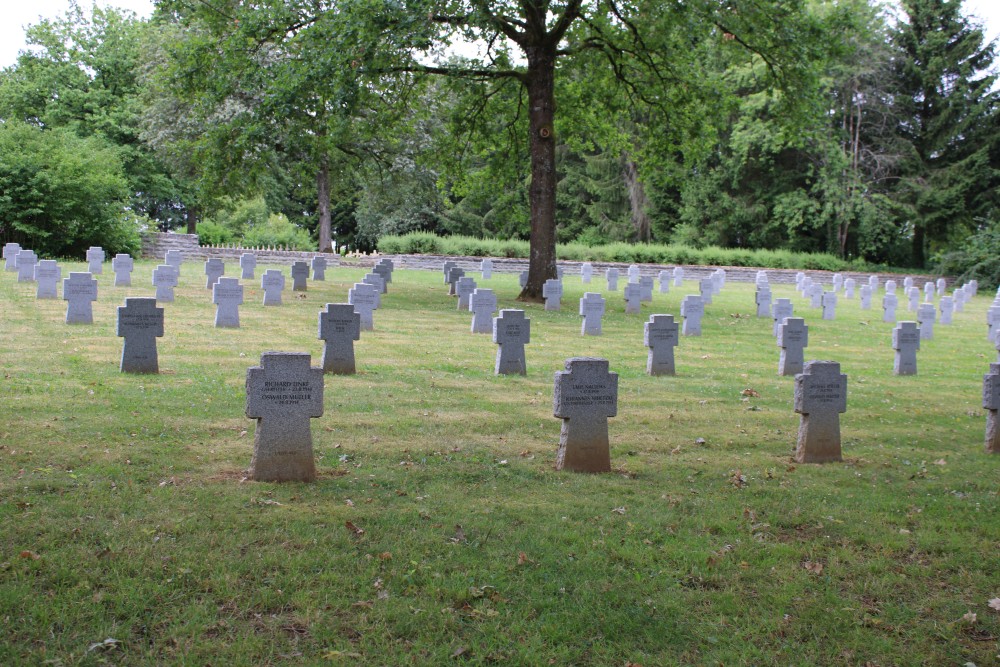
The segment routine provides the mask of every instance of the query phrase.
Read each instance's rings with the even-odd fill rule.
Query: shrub
[[[231,243],[235,240],[235,236],[230,229],[209,219],[206,219],[198,223],[197,228],[198,239],[200,245],[219,245]]]
[[[283,214],[272,214],[264,224],[255,226],[247,231],[242,240],[243,245],[250,247],[266,246],[273,247],[284,247],[289,249],[306,251],[316,249],[316,245],[306,230],[293,224]]]

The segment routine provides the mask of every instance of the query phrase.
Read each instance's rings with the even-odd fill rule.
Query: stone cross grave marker
[[[292,291],[307,291],[307,283],[309,275],[309,265],[304,261],[296,261],[291,265]]]
[[[713,294],[717,295],[721,293],[721,289],[724,287],[726,279],[726,274],[725,270],[720,268],[715,270],[712,275],[713,285]]]
[[[952,315],[954,311],[954,300],[952,296],[942,296],[939,302],[940,319],[939,320],[942,325],[948,325],[952,324]]]
[[[457,309],[461,311],[468,311],[470,302],[471,295],[477,287],[475,280],[470,276],[463,276],[456,282],[456,293],[458,298]]]
[[[699,288],[701,300],[703,305],[710,305],[712,302],[712,297],[714,289],[714,280],[709,276],[708,278],[704,278],[699,281]]]
[[[67,310],[65,320],[66,324],[93,324],[92,302],[98,299],[98,282],[89,272],[71,272],[68,278],[63,279],[63,299],[67,301]]]
[[[896,318],[896,312],[898,305],[898,297],[894,294],[887,292],[883,297],[883,322],[895,322]]]
[[[663,270],[658,273],[659,291],[661,294],[665,293],[669,293],[670,283],[670,279],[671,275],[669,271]]]
[[[834,320],[837,301],[837,295],[835,291],[824,291],[821,298],[822,312],[822,320]]]
[[[971,296],[976,296],[978,291],[978,281],[974,279],[968,282],[968,285],[971,289]]]
[[[530,342],[530,320],[526,318],[523,310],[509,309],[503,309],[493,321],[493,342],[499,345],[495,362],[495,374],[515,374],[526,375],[526,363],[524,346]]]
[[[15,263],[18,273],[17,282],[32,282],[34,279],[34,270],[35,266],[38,261],[38,257],[36,253],[28,249],[22,249],[16,254]]]
[[[795,278],[796,291],[802,293],[804,288],[803,283],[806,277],[803,272],[797,272]]]
[[[131,274],[134,268],[134,262],[132,257],[128,254],[124,254],[118,253],[112,260],[112,268],[115,275],[114,286],[131,286]]]
[[[384,282],[379,274],[369,273],[363,277],[361,282],[371,285],[375,288],[376,298],[375,308],[377,309],[381,307],[381,295],[385,286]],[[457,282],[456,284],[456,295],[457,293]]]
[[[483,259],[480,266],[481,276],[483,280],[491,279],[492,275],[493,265],[492,260],[488,259]]]
[[[700,296],[694,295],[687,295],[682,300],[680,308],[680,312],[683,318],[682,330],[682,334],[686,336],[701,336],[701,324],[704,313],[704,304]]]
[[[374,286],[367,283],[355,283],[349,291],[348,300],[360,317],[360,325],[362,330],[367,331],[373,330],[373,312],[376,308],[377,301],[379,296],[377,290]]]
[[[610,472],[610,451],[607,419],[617,415],[618,374],[609,371],[609,361],[599,358],[577,357],[568,359],[565,364],[566,370],[555,372],[553,400],[554,416],[563,420],[559,447],[556,462],[556,469],[577,472]]]
[[[914,282],[912,277],[906,277],[903,282],[904,288],[907,292],[913,287]]]
[[[785,318],[792,317],[794,312],[794,306],[790,299],[784,298],[780,298],[774,301],[772,308],[772,315],[773,319],[772,334],[776,338],[779,334],[779,328]]]
[[[328,264],[326,258],[318,255],[313,257],[310,262],[313,275],[313,280],[318,281],[325,281],[325,272],[328,267]]]
[[[1000,363],[991,363],[989,371],[983,378],[983,406],[987,411],[987,417],[985,435],[985,448],[988,453],[1000,454],[1000,419],[998,419],[998,410],[1000,410]]]
[[[557,277],[560,281],[562,281],[564,274],[564,270],[563,266],[557,265],[556,269]]]
[[[917,320],[919,324],[921,340],[932,340],[934,333],[934,325],[936,314],[936,310],[933,303],[923,303],[918,307],[917,316]]]
[[[9,242],[4,245],[2,253],[3,258],[5,261],[5,271],[15,271],[16,269],[15,259],[17,254],[21,249],[19,243]]]
[[[243,288],[238,278],[229,278],[221,277],[213,286],[213,302],[217,306],[214,326],[222,328],[240,328],[239,307],[243,302]]]
[[[618,281],[619,273],[617,268],[609,268],[605,270],[605,274],[607,285],[607,291],[617,291],[617,285]]]
[[[855,289],[856,283],[853,278],[848,278],[844,280],[844,286],[843,284],[845,298],[849,299],[853,299],[855,294]]]
[[[932,282],[926,282],[924,288],[924,298],[926,302],[933,302],[935,295],[935,284]]]
[[[58,290],[57,284],[61,277],[61,270],[56,260],[41,260],[34,265],[34,279],[37,285],[36,290],[36,299],[58,299]]]
[[[263,305],[268,306],[273,306],[282,305],[282,293],[285,287],[286,282],[285,277],[281,270],[275,269],[269,269],[263,273],[261,281],[261,286],[263,293]]]
[[[563,285],[559,279],[548,279],[543,285],[543,296],[545,299],[544,309],[547,311],[559,311],[561,308],[561,300],[563,293]]]
[[[795,460],[800,463],[822,463],[842,460],[839,413],[846,412],[847,376],[840,373],[840,364],[832,361],[814,361],[805,364],[803,373],[795,376],[794,410],[801,415]]]
[[[335,374],[352,374],[356,373],[354,342],[360,339],[361,324],[359,315],[351,304],[335,303],[327,303],[325,311],[321,310],[318,315],[318,339],[325,341],[321,365],[323,371]]]
[[[767,317],[770,315],[772,295],[769,285],[765,284],[759,284],[755,292],[756,312],[757,317]]]
[[[124,338],[120,366],[120,371],[124,373],[158,373],[158,359],[156,338],[164,336],[164,309],[157,306],[156,299],[147,297],[131,297],[125,299],[125,305],[117,308],[116,335]]]
[[[907,289],[908,305],[908,309],[912,312],[916,312],[919,306],[920,300],[920,291],[917,287],[912,287]]]
[[[897,285],[896,281],[892,280],[888,280],[885,284],[885,294],[891,294],[895,295]]]
[[[86,252],[86,260],[89,266],[89,272],[93,275],[98,275],[102,274],[103,267],[103,263],[105,259],[105,251],[100,246],[91,246]]]
[[[623,294],[625,301],[625,314],[636,314],[641,312],[641,286],[637,283],[628,282],[624,287]]]
[[[640,275],[640,270],[638,266],[632,263],[627,270],[628,282],[633,283],[637,283],[639,279]]]
[[[860,291],[860,308],[863,310],[871,310],[872,289],[870,285],[866,284],[861,286]]]
[[[674,286],[678,287],[681,286],[684,278],[684,269],[678,266],[673,269]]]
[[[824,292],[822,285],[819,283],[815,283],[810,286],[808,295],[810,299],[810,307],[815,308],[822,308],[822,300]]]
[[[523,289],[527,285],[529,274],[530,273],[526,270],[519,273],[519,286]]]
[[[497,307],[497,298],[493,290],[484,288],[478,288],[473,291],[469,301],[469,309],[472,313],[471,332],[488,334],[492,333],[492,321],[493,313]]]
[[[644,302],[652,302],[653,296],[654,280],[652,276],[640,276],[639,281],[641,292],[640,300]]]
[[[581,335],[593,335],[597,336],[602,334],[602,318],[605,312],[606,306],[606,301],[600,293],[586,292],[579,302],[579,313],[582,318]]]
[[[456,266],[452,266],[448,271],[446,282],[449,285],[448,296],[457,296],[457,292],[456,289],[458,280],[465,275],[464,270]]]
[[[809,276],[804,277],[799,285],[799,289],[800,293],[803,298],[809,298],[811,293],[811,289],[813,285],[813,281]]]
[[[836,272],[832,277],[833,291],[838,292],[842,289],[844,280],[842,274]]]
[[[988,327],[987,338],[992,340],[997,331],[1000,330],[997,323],[1000,323],[1000,304],[993,304],[987,310],[986,319]]]
[[[902,321],[892,330],[892,346],[895,351],[894,365],[893,369],[895,375],[917,375],[917,352],[920,347],[920,335],[918,324],[912,321]]]
[[[654,376],[675,374],[674,349],[679,344],[679,328],[672,315],[668,314],[653,314],[644,325],[644,344],[649,349],[647,357],[647,373]]]
[[[241,278],[251,280],[255,279],[255,271],[257,263],[257,258],[255,253],[242,253],[239,261],[241,269]]]
[[[170,265],[177,269],[178,276],[179,276],[184,257],[182,252],[178,250],[169,250],[165,253],[165,257],[164,259],[165,263]]]
[[[159,302],[174,302],[174,287],[176,287],[178,282],[178,274],[175,266],[168,264],[164,264],[156,266],[152,273],[152,283],[156,289],[155,299]]]
[[[371,272],[377,275],[382,279],[382,294],[388,294],[388,286],[392,281],[392,274],[394,267],[391,260],[387,259],[380,260],[373,268]]]
[[[451,269],[456,267],[458,265],[453,261],[448,260],[444,262],[442,266],[443,278],[443,284],[449,284],[449,273]]]
[[[804,360],[804,350],[808,344],[808,328],[803,318],[787,317],[779,327],[779,331],[777,339],[777,344],[781,349],[779,358],[778,375],[785,376],[793,376],[803,372]]]
[[[587,284],[591,282],[593,274],[593,267],[591,263],[586,262],[581,265],[581,277],[582,283]]]
[[[869,278],[868,284],[874,294],[879,288],[879,277],[876,275],[870,275]]]
[[[936,282],[936,290],[939,295],[944,295],[946,289],[947,283],[945,278],[939,278]]]
[[[204,264],[204,271],[206,278],[206,289],[212,289],[216,283],[225,273],[225,268],[224,261],[219,258],[208,258]]]
[[[315,479],[316,473],[312,444],[310,419],[323,416],[323,368],[311,367],[311,356],[305,353],[279,352],[266,352],[261,355],[261,365],[248,368],[246,383],[246,417],[257,420],[254,438],[254,451],[249,472],[252,480],[273,482],[296,481],[309,482]]]
[[[966,294],[963,286],[953,291],[954,307],[954,312],[963,312]]]
[[[769,284],[769,279],[768,275],[766,271],[761,270],[756,272],[755,279],[755,285],[759,286],[763,284]]]

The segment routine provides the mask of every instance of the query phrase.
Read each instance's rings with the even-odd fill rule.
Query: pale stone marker
[[[557,265],[556,269],[557,277],[558,280],[562,281],[564,274],[564,268],[561,266]]]
[[[215,326],[221,328],[240,328],[239,307],[243,302],[243,287],[237,278],[220,277],[213,287],[213,301],[217,306],[215,321]]]
[[[837,301],[837,295],[835,291],[824,291],[821,298],[822,312],[822,320],[834,320]]]
[[[41,260],[34,265],[34,279],[37,285],[36,290],[36,299],[58,299],[57,284],[61,277],[61,270],[56,260]]]
[[[488,259],[483,259],[480,266],[481,276],[483,280],[491,279],[493,267],[492,260]]]
[[[684,278],[684,269],[678,266],[673,269],[674,286],[678,287],[681,286]]]
[[[920,298],[920,289],[912,287],[907,290],[908,304],[908,309],[912,312],[916,312],[919,306]]]
[[[964,304],[966,300],[966,294],[964,286],[957,289],[953,291],[954,303],[954,312],[964,312]]]
[[[787,317],[778,328],[777,344],[781,349],[779,357],[778,375],[785,376],[795,375],[803,372],[804,358],[804,350],[808,344],[808,328],[803,318]]]
[[[98,285],[97,280],[93,278],[89,272],[71,272],[69,278],[63,279],[63,299],[67,301],[67,310],[65,320],[66,324],[93,324],[92,302],[98,299]]]
[[[303,261],[296,261],[291,265],[292,291],[307,291],[307,283],[309,275],[309,265]]]
[[[165,253],[165,263],[174,267],[177,271],[177,274],[179,278],[181,267],[184,259],[182,251],[177,250],[170,250]]]
[[[674,349],[679,343],[679,328],[672,315],[668,314],[653,314],[644,326],[644,343],[649,349],[647,360],[647,373],[654,376],[675,374]]]
[[[443,278],[443,284],[449,284],[449,273],[451,269],[457,266],[456,262],[448,260],[444,262],[442,266]]]
[[[870,275],[868,284],[873,294],[876,293],[879,288],[879,277],[876,275]]]
[[[704,314],[704,305],[700,296],[694,295],[688,295],[683,298],[680,308],[680,312],[683,318],[682,330],[682,334],[686,336],[701,336],[701,321]]]
[[[9,242],[4,245],[2,253],[3,258],[5,261],[5,271],[15,271],[16,269],[15,259],[17,254],[21,249],[19,243]]]
[[[998,410],[1000,410],[1000,363],[991,363],[989,373],[984,375],[983,388],[983,406],[987,411],[987,417],[985,435],[985,448],[988,453],[1000,454],[1000,419],[998,419]]]
[[[924,294],[925,302],[933,302],[935,295],[935,286],[933,282],[926,282],[924,288]]]
[[[607,291],[617,291],[617,285],[618,281],[619,273],[617,268],[609,268],[605,271],[605,275],[607,284]]]
[[[92,275],[98,275],[102,274],[103,267],[103,263],[105,259],[105,251],[100,246],[91,246],[86,252],[86,260],[89,266],[89,272]]]
[[[640,270],[638,266],[633,264],[629,266],[627,272],[628,278],[628,282],[633,283],[637,283],[639,279],[640,275]]]
[[[644,302],[652,302],[653,298],[654,279],[650,276],[640,276],[638,283],[641,289],[640,300]]]
[[[769,280],[768,275],[766,271],[761,270],[756,273],[755,280],[755,285],[760,286],[764,284],[769,284]]]
[[[704,278],[699,281],[699,289],[701,301],[703,305],[710,305],[712,302],[712,297],[714,289],[714,280],[709,276],[708,278]]]
[[[892,330],[892,346],[895,351],[894,366],[894,375],[917,375],[917,359],[916,354],[920,347],[920,332],[917,323],[912,321],[902,321]]]
[[[822,463],[842,460],[839,413],[846,412],[847,376],[840,373],[840,363],[814,360],[805,364],[803,373],[795,376],[794,410],[801,415],[795,460],[800,463]]]
[[[361,326],[360,316],[351,304],[335,303],[327,303],[325,311],[321,310],[318,315],[318,339],[325,341],[321,364],[323,371],[335,374],[352,374],[356,373],[354,342],[360,339]]]
[[[388,284],[392,283],[392,274],[394,270],[394,265],[391,259],[383,258],[377,262],[372,271],[378,275],[383,279],[383,293],[387,293],[387,288]]]
[[[883,322],[895,322],[896,318],[896,310],[898,306],[898,299],[895,294],[889,293],[887,292],[883,298]]]
[[[130,255],[118,253],[112,260],[112,268],[115,275],[114,286],[131,286],[131,274],[134,268],[134,263],[133,259]]]
[[[117,308],[116,335],[124,338],[120,367],[120,372],[131,373],[158,373],[158,359],[156,338],[164,336],[164,309],[157,306],[156,299],[147,297],[133,297],[125,299],[125,305]]]
[[[808,293],[810,300],[810,307],[815,308],[822,308],[822,301],[824,293],[822,285],[818,283],[815,283],[810,285]]]
[[[264,272],[261,281],[261,286],[263,293],[263,305],[268,306],[273,306],[282,305],[282,293],[285,287],[286,282],[285,277],[281,270],[275,269],[269,269]]]
[[[843,285],[845,298],[849,299],[853,299],[855,294],[855,289],[856,283],[853,278],[846,278]]]
[[[211,289],[225,273],[225,269],[224,260],[217,258],[211,258],[205,261],[204,268],[204,272],[206,276],[206,289]]]
[[[842,288],[844,279],[841,273],[835,273],[832,278],[833,290],[835,292],[839,292]]]
[[[556,469],[577,472],[609,472],[611,468],[607,418],[617,415],[618,373],[609,372],[609,361],[599,358],[577,357],[568,359],[565,364],[566,371],[555,372],[553,400],[554,416],[563,420],[559,447],[556,460]]]
[[[527,285],[529,274],[528,270],[522,271],[519,275],[519,286],[523,289]]]
[[[449,285],[448,296],[457,296],[457,282],[460,278],[465,276],[464,270],[456,266],[452,266],[448,271],[446,282]],[[525,279],[528,273],[524,272]]]
[[[919,324],[921,340],[933,340],[933,331],[936,313],[935,307],[933,303],[923,303],[918,307],[917,316],[917,320]]]
[[[860,291],[860,308],[863,310],[871,310],[871,302],[873,290],[870,285],[866,284],[861,286]]]
[[[942,296],[939,302],[940,319],[939,320],[942,325],[948,325],[952,324],[952,316],[954,309],[954,301],[952,296]]]
[[[801,293],[803,289],[803,283],[806,277],[803,272],[797,272],[795,278],[796,290]]]
[[[176,267],[170,264],[163,264],[157,266],[152,273],[152,283],[156,289],[156,300],[159,302],[174,302],[174,287],[176,287],[178,282],[178,273]]]
[[[580,300],[579,305],[579,313],[583,319],[581,329],[581,335],[602,335],[602,318],[605,312],[606,306],[606,300],[598,293],[587,292]]]
[[[15,264],[18,273],[17,282],[32,282],[34,279],[34,269],[38,259],[36,253],[28,249],[23,249],[17,252],[15,260]]]
[[[560,279],[548,279],[543,285],[543,296],[545,299],[544,309],[547,311],[559,311],[561,308],[561,300],[563,293],[563,287]]]
[[[897,284],[894,280],[888,280],[885,284],[885,293],[894,295],[896,290]]]
[[[493,313],[497,307],[497,298],[492,289],[478,288],[473,291],[470,298],[469,309],[472,313],[471,333],[484,333],[488,334],[492,332],[492,321]]]
[[[625,303],[625,314],[636,314],[641,312],[641,286],[637,283],[630,282],[625,285],[623,292]]]
[[[659,289],[661,294],[665,293],[669,293],[670,279],[670,272],[663,270],[658,273]]]
[[[913,277],[906,277],[903,282],[903,286],[907,293],[913,286]]]
[[[241,278],[251,280],[255,279],[255,271],[257,263],[257,256],[253,253],[242,253],[239,261],[241,269]]]
[[[936,282],[937,293],[940,295],[944,295],[946,288],[947,284],[945,278],[939,278]]]
[[[978,291],[978,281],[974,279],[970,281],[969,280],[968,285],[971,289],[971,296],[973,297],[977,295]]]
[[[587,284],[591,282],[593,274],[593,267],[591,263],[586,262],[581,265],[581,277],[582,283]]]
[[[318,281],[325,281],[325,272],[328,267],[328,264],[326,258],[322,256],[314,256],[311,260],[311,267],[313,275],[313,280]]]
[[[986,319],[988,327],[988,331],[987,335],[988,339],[992,340],[997,331],[1000,329],[997,325],[1000,320],[1000,305],[992,305],[987,309]]]
[[[794,308],[790,299],[782,298],[778,298],[774,303],[772,307],[772,315],[773,319],[772,334],[776,338],[779,334],[779,328],[785,319],[793,316],[794,312]]]
[[[380,275],[373,273],[368,273],[363,277],[361,282],[367,284],[372,285],[375,289],[376,298],[375,309],[381,308],[381,295],[385,288],[385,283]],[[456,284],[456,295],[457,293],[457,282]]]
[[[309,419],[323,416],[323,368],[311,367],[311,356],[305,353],[279,352],[266,352],[261,355],[261,365],[248,369],[246,383],[246,417],[257,420],[254,438],[254,452],[249,471],[252,480],[273,482],[296,481],[309,482],[314,480],[316,475]]]
[[[499,344],[495,362],[495,374],[515,374],[526,375],[526,363],[524,345],[530,342],[530,320],[525,318],[524,310],[508,309],[503,309],[493,321],[493,342]]]
[[[772,298],[772,294],[769,286],[766,284],[759,284],[755,293],[756,311],[757,317],[768,317],[770,314]]]
[[[367,283],[355,283],[352,289],[349,290],[348,297],[348,301],[360,315],[361,329],[365,331],[373,330],[373,312],[376,308],[377,300],[379,296],[377,290],[374,286]]]
[[[998,362],[1000,362],[1000,332],[999,330],[993,339],[994,346],[998,353]]]
[[[457,305],[457,309],[461,311],[469,311],[470,298],[477,286],[475,280],[470,276],[463,276],[456,282],[456,293],[458,298]]]

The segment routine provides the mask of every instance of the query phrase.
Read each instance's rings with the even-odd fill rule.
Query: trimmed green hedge
[[[719,266],[739,266],[784,269],[877,271],[888,272],[907,272],[904,270],[872,265],[859,260],[848,261],[828,254],[800,253],[783,250],[753,250],[710,247],[700,249],[677,245],[615,243],[593,246],[575,243],[557,245],[557,255],[560,260]],[[466,236],[451,236],[443,237],[427,232],[413,232],[403,235],[390,235],[381,237],[378,243],[379,252],[385,254],[428,254],[525,258],[529,257],[529,243],[521,240],[480,239]]]

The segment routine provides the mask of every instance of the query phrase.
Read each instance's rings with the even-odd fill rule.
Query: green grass
[[[317,313],[326,302],[342,302],[361,269],[332,269],[301,298],[286,290],[284,307],[264,309],[260,287],[247,285],[240,330],[218,329],[200,265],[186,265],[159,344],[161,375],[129,377],[118,372],[121,341],[114,334],[114,313],[126,296],[150,295],[150,262],[137,262],[133,288],[113,288],[111,275],[101,276],[93,326],[66,326],[64,301],[35,301],[33,288],[0,273],[0,622],[0,664],[366,664],[668,665],[672,664],[909,665],[996,664],[1000,616],[986,605],[1000,594],[1000,458],[983,453],[982,375],[997,355],[985,335],[986,296],[980,296],[919,351],[919,376],[893,377],[889,325],[843,298],[835,322],[825,322],[796,295],[796,309],[811,328],[807,359],[836,359],[849,377],[848,412],[842,416],[845,462],[818,466],[790,462],[799,418],[791,410],[793,379],[776,376],[778,351],[767,320],[754,318],[752,286],[730,283],[706,312],[703,337],[680,340],[677,377],[646,377],[641,324],[654,312],[674,313],[693,282],[644,304],[642,316],[625,316],[620,292],[610,296],[603,337],[581,337],[576,305],[584,286],[567,276],[562,313],[524,304],[533,324],[526,377],[495,377],[490,336],[472,334],[437,272],[398,271],[369,332],[356,345],[358,375],[326,377],[325,415],[312,423],[320,477],[315,484],[262,484],[243,480],[252,451],[253,423],[243,416],[245,371],[267,350],[309,351],[318,364]],[[552,415],[552,376],[570,356],[604,356],[621,376],[618,416],[610,420],[613,474],[575,475],[552,470],[561,426]],[[502,307],[518,307],[516,275],[499,275],[484,284],[496,289]],[[791,286],[774,285],[775,297],[793,296]]]

